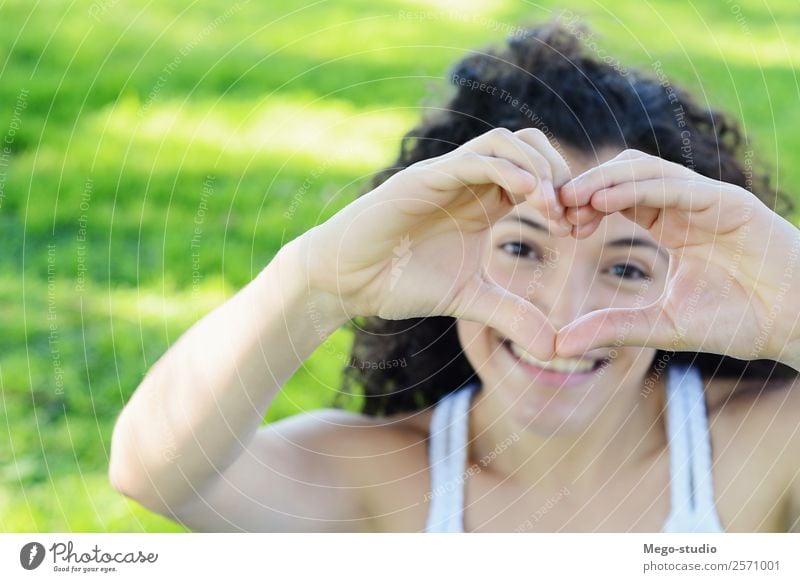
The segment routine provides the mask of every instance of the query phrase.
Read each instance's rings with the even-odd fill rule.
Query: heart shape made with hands
[[[636,346],[678,351],[701,351],[755,359],[752,334],[741,331],[762,329],[777,287],[783,265],[764,266],[763,232],[771,228],[774,239],[787,246],[798,239],[797,229],[770,210],[750,192],[740,187],[705,177],[684,166],[634,150],[627,151],[557,186],[556,197],[561,207],[549,216],[551,224],[563,217],[573,226],[570,236],[585,239],[596,230],[606,216],[617,213],[645,228],[669,255],[669,267],[663,292],[658,299],[647,305],[630,308],[607,308],[588,313],[558,330],[552,330],[554,337],[553,355],[563,357],[577,356],[597,348],[615,346]]]

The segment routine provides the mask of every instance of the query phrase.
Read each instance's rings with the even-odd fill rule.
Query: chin
[[[514,411],[515,422],[524,430],[543,435],[561,435],[581,433],[589,428],[613,394],[613,386],[619,386],[621,380],[617,379],[617,371],[625,363],[611,358],[605,350],[592,351],[579,358],[557,359],[547,362],[538,361],[508,339],[497,336],[490,371],[497,372],[501,382],[495,383],[505,410]]]
[[[497,414],[509,415],[521,432],[531,432],[546,436],[578,434],[590,429],[594,423],[624,386],[630,386],[634,377],[644,377],[655,355],[655,350],[648,348],[602,348],[585,353],[578,358],[558,359],[547,362],[537,360],[494,329],[473,322],[458,320],[459,339],[467,357],[479,376],[486,392],[491,392]]]
[[[525,432],[533,433],[542,436],[556,436],[579,435],[583,433],[589,428],[599,412],[597,408],[589,403],[571,408],[554,400],[539,406],[528,406],[515,415],[515,420]]]

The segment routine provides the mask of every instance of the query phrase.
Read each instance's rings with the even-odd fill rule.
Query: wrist
[[[292,297],[303,304],[314,325],[325,337],[349,321],[352,316],[348,311],[340,296],[320,288],[315,285],[310,266],[312,262],[309,254],[309,247],[306,235],[302,235],[283,246],[278,252],[274,260],[276,273],[279,278],[287,283]]]

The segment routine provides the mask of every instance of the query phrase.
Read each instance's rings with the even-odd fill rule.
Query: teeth
[[[540,360],[523,350],[520,346],[509,340],[511,351],[519,358],[523,361],[544,369],[564,373],[578,373],[591,371],[597,360],[575,358],[557,358],[547,361]]]

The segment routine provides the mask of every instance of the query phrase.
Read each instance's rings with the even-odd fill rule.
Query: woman
[[[118,491],[198,531],[791,531],[799,518],[800,391],[794,385],[800,363],[799,289],[794,273],[800,248],[800,231],[776,213],[766,178],[754,179],[736,126],[662,80],[621,70],[587,55],[573,33],[551,23],[510,39],[506,49],[468,56],[452,70],[457,92],[448,105],[406,136],[397,164],[377,176],[370,191],[318,226],[288,243],[250,284],[191,328],[152,368],[118,419],[113,436],[110,477]],[[356,332],[346,383],[364,389],[363,415],[330,408],[261,426],[264,413],[280,388],[329,334],[350,320]]]

